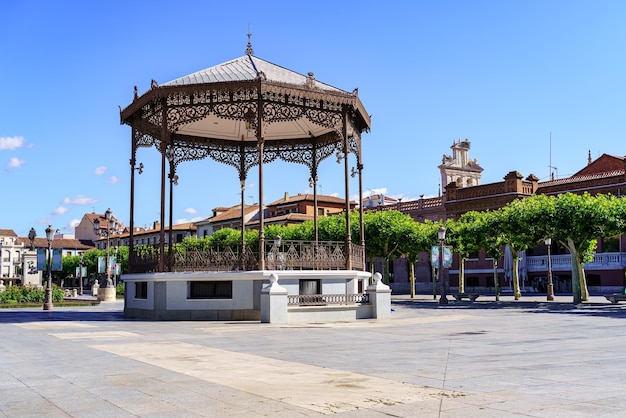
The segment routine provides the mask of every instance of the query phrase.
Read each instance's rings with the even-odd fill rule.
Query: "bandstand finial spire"
[[[248,35],[247,33],[248,41],[246,51],[246,55],[250,56],[254,55],[254,52],[251,43],[251,37],[252,35],[250,31],[250,24],[248,24]]]

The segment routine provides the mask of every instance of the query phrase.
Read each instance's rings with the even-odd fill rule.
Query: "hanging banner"
[[[82,271],[81,272],[81,267],[77,266],[76,269],[76,277],[83,277],[83,278],[87,276],[87,267],[82,267]]]
[[[437,267],[439,263],[439,259],[440,247],[438,246],[432,246],[431,249],[431,264],[436,267]]]
[[[115,256],[111,256],[110,258],[109,256],[109,267],[108,265],[109,270],[113,275],[116,270],[115,265],[116,267],[116,258]]]
[[[443,268],[450,268],[452,267],[453,251],[453,247],[451,246],[444,246],[443,259]]]
[[[106,266],[105,257],[103,256],[99,256],[97,262],[97,272],[100,273],[105,273],[106,271]]]
[[[443,246],[443,253],[442,268],[452,268],[453,250],[453,246]],[[431,262],[434,267],[439,267],[440,246],[431,246]]]

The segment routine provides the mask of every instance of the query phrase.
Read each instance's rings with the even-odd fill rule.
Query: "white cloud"
[[[0,150],[14,150],[14,149],[22,147],[24,143],[24,138],[21,136],[16,136],[14,137],[0,137]]]
[[[198,213],[196,209],[194,208],[186,208],[184,211],[185,213],[190,214],[196,214]]]
[[[381,188],[368,189],[368,190],[363,192],[363,196],[366,197],[379,194],[386,195],[387,193],[387,188],[385,187]]]
[[[63,204],[78,205],[82,206],[83,205],[91,205],[98,202],[98,200],[82,195],[77,195],[76,197],[72,198],[67,198],[63,199]]]
[[[111,178],[110,176],[109,183],[114,184],[118,183],[122,180],[116,176],[112,176]]]
[[[68,225],[67,229],[73,229],[80,224],[80,219],[72,219]]]
[[[18,158],[16,157],[12,157],[7,165],[8,168],[21,168],[21,166],[27,161]]]
[[[96,167],[96,169],[94,171],[95,174],[98,175],[102,175],[106,172],[107,168],[106,166],[98,166],[100,167]]]
[[[183,218],[176,219],[173,221],[174,225],[177,225],[192,222],[196,222],[204,219],[206,218],[200,217],[195,217],[191,219]]]
[[[53,215],[62,215],[68,212],[69,210],[68,208],[61,206],[60,206],[53,211]]]

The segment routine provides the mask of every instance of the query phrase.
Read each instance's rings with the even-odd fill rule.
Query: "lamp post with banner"
[[[79,265],[77,268],[76,277],[78,277],[79,281],[79,294],[83,296],[83,279],[86,275],[86,271],[83,270],[84,258],[83,260],[84,253],[80,253]]]
[[[52,266],[53,260],[52,245],[52,241],[54,237],[54,230],[50,224],[45,230],[46,234],[47,244],[46,263],[47,275],[47,282],[45,290],[45,297],[43,306],[43,310],[53,310],[52,285]]]
[[[114,257],[111,257],[110,252],[110,236],[117,233],[117,223],[115,218],[112,213],[111,209],[107,209],[105,213],[105,219],[108,224],[101,228],[100,220],[96,218],[94,221],[94,232],[101,237],[106,237],[106,263],[104,260],[98,259],[98,273],[106,272],[107,277],[106,281],[102,287],[114,287],[114,284],[111,279],[112,267],[115,263]]]
[[[445,280],[443,272],[443,268],[450,268],[452,264],[452,246],[444,246],[446,231],[445,227],[441,226],[438,230],[439,246],[432,246],[431,251],[431,262],[433,266],[437,266],[437,274],[433,274],[433,298],[436,299],[436,289],[435,276],[439,282],[441,296],[439,302],[441,304],[448,304],[447,294],[447,283],[444,282]]]
[[[547,247],[547,270],[548,268],[547,275],[547,301],[554,301],[554,289],[552,273],[551,260],[551,248],[552,240],[550,237],[545,239],[545,244]]]

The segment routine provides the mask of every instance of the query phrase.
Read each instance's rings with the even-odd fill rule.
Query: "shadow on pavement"
[[[19,323],[34,322],[57,321],[130,321],[123,316],[123,310],[59,310],[48,311],[28,309],[16,309],[6,308],[0,310],[0,323]]]
[[[447,310],[509,310],[524,311],[530,313],[546,313],[576,315],[609,317],[614,318],[626,318],[626,304],[622,305],[616,304],[587,302],[577,305],[570,303],[560,302],[514,301],[477,301],[473,302],[463,301],[456,301],[452,298],[447,305],[441,305],[435,300],[430,301],[418,300],[392,300],[392,308],[395,306],[401,306],[407,309],[419,309],[430,310],[434,309]]]

